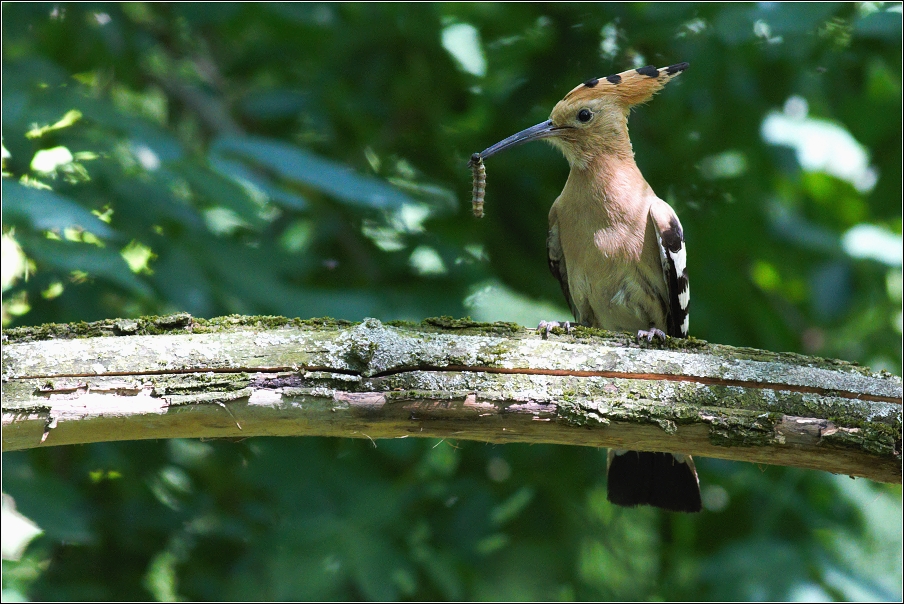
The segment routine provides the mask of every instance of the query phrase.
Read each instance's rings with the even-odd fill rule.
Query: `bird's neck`
[[[636,220],[643,215],[644,220],[648,207],[640,201],[652,193],[635,162],[632,153],[602,153],[595,156],[583,166],[572,165],[571,171],[563,193],[573,203],[579,204],[584,212],[602,215],[607,223],[611,224]]]

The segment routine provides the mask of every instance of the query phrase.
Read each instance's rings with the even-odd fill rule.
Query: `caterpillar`
[[[484,214],[483,208],[486,183],[486,169],[483,163],[483,159],[479,153],[473,153],[467,166],[472,169],[473,180],[472,205],[473,213],[475,217],[482,218]]]

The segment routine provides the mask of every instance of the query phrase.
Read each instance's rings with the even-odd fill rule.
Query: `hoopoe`
[[[546,139],[563,152],[571,167],[563,190],[550,209],[547,244],[549,267],[559,282],[577,323],[608,330],[637,332],[638,338],[687,337],[689,292],[683,229],[673,209],[653,192],[636,165],[626,123],[631,107],[648,100],[689,65],[685,62],[659,69],[649,66],[587,81],[570,91],[553,109],[550,119],[507,138],[476,155],[480,161],[503,150],[533,140]],[[695,512],[701,509],[699,482],[691,456],[680,454],[609,450],[607,498],[613,503],[626,506],[650,505],[674,511]]]

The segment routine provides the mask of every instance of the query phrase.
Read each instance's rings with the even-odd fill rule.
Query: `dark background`
[[[3,320],[5,327],[186,311],[203,318],[233,313],[417,320],[443,314],[534,325],[541,319],[568,318],[559,288],[545,266],[546,214],[567,177],[567,162],[547,144],[529,144],[488,160],[487,218],[471,217],[468,155],[547,117],[554,104],[579,82],[649,64],[660,67],[688,60],[691,67],[630,118],[637,163],[655,191],[675,208],[685,228],[692,292],[690,334],[713,342],[842,358],[901,375],[901,5],[897,3],[771,4],[206,4],[3,3]],[[3,490],[42,531],[18,562],[3,562],[3,600],[235,599],[901,600],[901,488],[815,472],[699,459],[706,511],[694,516],[616,508],[605,503],[605,450],[424,440],[370,441],[307,438],[233,442],[155,441],[52,448],[3,454]]]

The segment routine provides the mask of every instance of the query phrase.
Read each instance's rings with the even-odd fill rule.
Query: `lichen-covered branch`
[[[693,339],[639,345],[630,336],[582,328],[548,337],[512,324],[429,319],[420,324],[383,324],[371,318],[357,324],[327,319],[295,320],[267,317],[228,317],[206,321],[183,314],[168,317],[14,329],[3,333],[3,450],[117,440],[311,435],[368,438],[438,437],[493,442],[534,442],[671,451],[728,459],[811,468],[901,483],[902,379],[840,361],[716,345]]]

